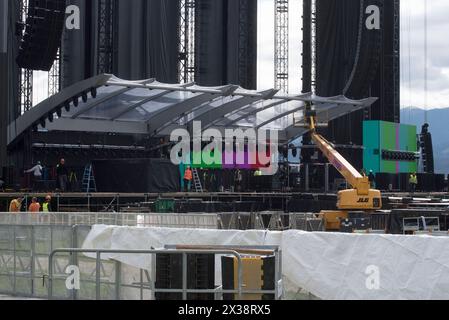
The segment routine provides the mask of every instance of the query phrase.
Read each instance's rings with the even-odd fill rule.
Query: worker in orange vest
[[[9,208],[9,212],[12,213],[19,213],[21,210],[23,199],[21,198],[16,198],[18,199],[13,199],[10,204]]]
[[[191,166],[188,166],[185,171],[184,176],[184,185],[186,192],[189,192],[191,187],[191,183],[193,179],[193,173],[190,167]]]
[[[34,197],[32,200],[32,202],[29,207],[29,209],[28,211],[33,214],[36,214],[40,212],[41,206],[37,199],[37,198]]]

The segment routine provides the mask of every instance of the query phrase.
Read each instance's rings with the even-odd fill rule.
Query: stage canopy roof
[[[301,136],[308,130],[293,125],[305,117],[303,113],[306,103],[312,103],[317,111],[319,122],[325,123],[358,110],[369,107],[375,102],[376,98],[354,101],[342,96],[327,98],[318,97],[311,94],[281,94],[276,90],[272,89],[264,91],[250,91],[234,85],[215,87],[202,87],[193,83],[183,84],[165,84],[152,79],[137,81],[128,81],[104,74],[82,81],[66,89],[44,101],[10,124],[8,130],[8,142],[13,144],[26,130],[71,131],[81,131],[99,133],[138,134],[154,136],[168,136],[175,128],[189,128],[194,121],[201,121],[203,130],[208,128],[225,129],[238,128],[245,129],[252,128],[277,130],[282,141],[291,141]]]

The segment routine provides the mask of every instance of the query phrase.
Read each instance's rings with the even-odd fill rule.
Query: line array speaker
[[[24,28],[25,30],[22,36],[18,56],[16,60],[19,67],[34,70],[50,71],[57,54],[58,49],[60,46],[64,24],[66,0],[30,0],[28,10],[27,17]]]

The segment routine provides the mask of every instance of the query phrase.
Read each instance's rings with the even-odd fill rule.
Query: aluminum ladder
[[[90,164],[85,166],[82,184],[82,188],[83,192],[89,193],[90,192],[97,192],[96,184],[94,175],[93,171],[93,167],[92,164]]]
[[[198,193],[203,193],[203,188],[200,177],[199,176],[198,171],[195,167],[193,170],[192,168],[193,178],[193,179],[195,190]]]

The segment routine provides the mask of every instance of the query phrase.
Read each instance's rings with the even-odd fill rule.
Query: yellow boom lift
[[[317,132],[317,115],[316,111],[312,109],[311,105],[307,105],[305,112],[304,123],[305,127],[309,129],[312,139],[316,145],[328,160],[331,165],[343,176],[352,189],[340,191],[338,194],[338,200],[337,205],[338,211],[323,211],[321,214],[325,221],[327,230],[340,230],[340,219],[347,219],[349,212],[357,211],[358,212],[362,211],[368,213],[382,209],[382,198],[380,190],[371,189],[371,185],[368,177],[360,174],[340,153],[336,151],[333,145]]]

